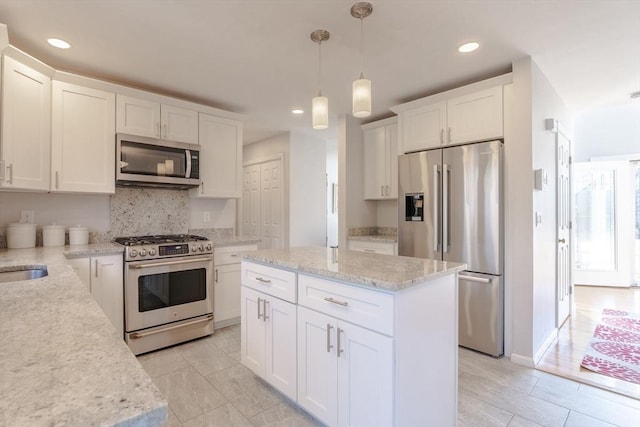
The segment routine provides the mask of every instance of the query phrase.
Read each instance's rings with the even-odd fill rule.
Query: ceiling
[[[0,21],[8,26],[10,43],[55,68],[143,88],[246,115],[245,144],[288,131],[305,132],[321,138],[335,138],[338,115],[351,113],[351,83],[360,73],[360,22],[349,14],[353,1],[335,0],[0,0]],[[373,115],[362,122],[390,116],[390,106],[510,71],[512,62],[530,55],[572,111],[628,102],[630,94],[640,90],[640,0],[372,0],[373,14],[364,20],[364,71],[373,88]],[[332,34],[322,45],[322,93],[330,99],[330,129],[320,131],[311,129],[311,99],[318,91],[318,46],[310,40],[310,32],[324,28]],[[460,55],[455,48],[471,39],[481,43],[478,51]],[[45,41],[51,37],[63,38],[73,46],[67,50],[52,49]],[[302,107],[306,113],[298,117],[290,114],[291,107]]]

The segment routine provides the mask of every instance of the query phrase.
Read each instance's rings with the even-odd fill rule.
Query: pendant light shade
[[[365,78],[361,72],[360,78],[353,82],[352,103],[352,112],[353,116],[358,118],[367,117],[371,114],[371,81]]]
[[[371,81],[364,78],[363,70],[364,66],[363,37],[363,19],[371,14],[373,10],[371,3],[365,2],[360,2],[353,5],[351,9],[351,15],[356,18],[360,19],[361,27],[361,72],[359,78],[353,82],[352,93],[352,113],[354,117],[361,118],[371,116]]]
[[[313,129],[324,129],[328,128],[328,98],[324,96],[323,97],[320,91],[317,96],[312,99],[312,121]]]
[[[325,30],[317,30],[311,33],[311,39],[313,42],[318,43],[318,54],[319,58],[318,63],[318,87],[319,85],[318,95],[312,99],[312,125],[313,129],[324,129],[328,128],[328,98],[322,95],[320,88],[321,84],[321,43],[329,39],[330,33]]]

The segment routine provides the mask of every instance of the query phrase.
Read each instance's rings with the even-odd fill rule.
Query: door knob
[[[563,243],[564,244],[566,242],[564,238],[563,239],[559,239],[558,241],[559,243]]]

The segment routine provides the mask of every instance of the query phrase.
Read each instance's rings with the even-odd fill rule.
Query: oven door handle
[[[189,264],[197,262],[205,261],[207,262],[212,260],[212,258],[196,258],[195,259],[191,258],[186,260],[175,261],[171,261],[155,263],[141,264],[137,264],[129,265],[129,268],[137,269],[150,268],[165,266],[177,265],[184,264]]]
[[[214,314],[209,314],[206,318],[202,319],[195,320],[190,322],[180,324],[161,329],[148,332],[141,333],[137,332],[131,334],[129,339],[139,339],[143,337],[160,333],[196,324],[210,321],[214,318]]]

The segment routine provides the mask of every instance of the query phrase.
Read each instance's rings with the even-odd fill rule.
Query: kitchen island
[[[244,254],[242,266],[242,298],[241,353],[242,363],[305,410],[329,426],[356,425],[379,426],[414,426],[422,425],[455,426],[457,411],[457,353],[458,331],[457,273],[465,269],[465,264],[317,247],[281,250],[262,250]]]
[[[49,274],[44,278],[0,283],[0,425],[15,426],[84,426],[101,425],[154,426],[162,424],[167,415],[167,403],[124,342],[121,331],[117,332],[66,260],[65,255],[72,256],[122,253],[122,247],[110,244],[81,247],[58,247],[0,250],[0,272],[46,265]]]

